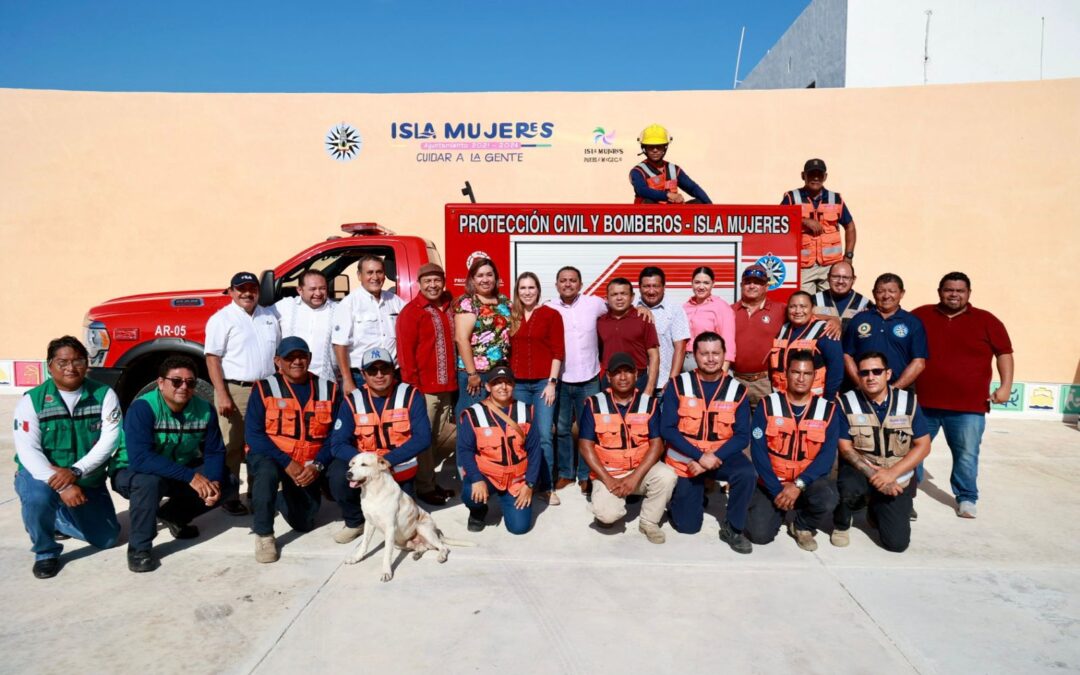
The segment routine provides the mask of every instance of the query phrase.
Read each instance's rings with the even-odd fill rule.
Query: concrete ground
[[[649,545],[631,523],[622,534],[594,530],[586,501],[573,486],[563,491],[563,504],[540,512],[533,532],[516,538],[497,525],[475,535],[465,530],[466,511],[459,501],[432,513],[448,537],[476,541],[475,548],[457,547],[443,566],[430,553],[419,562],[398,553],[393,582],[378,582],[380,548],[356,567],[341,564],[350,546],[335,545],[330,536],[341,524],[334,504],[325,504],[317,531],[296,537],[277,519],[283,558],[270,566],[254,562],[250,520],[214,512],[197,521],[203,535],[195,541],[173,541],[165,530],[155,542],[163,564],[155,573],[136,575],[126,571],[125,545],[103,552],[69,540],[58,577],[37,581],[12,484],[13,463],[4,461],[0,485],[0,592],[5,616],[0,625],[0,672],[227,673],[364,672],[447,672],[629,673],[722,670],[732,672],[894,673],[1056,672],[1080,670],[1080,499],[1080,434],[1060,423],[993,420],[984,438],[979,519],[969,522],[955,517],[948,485],[949,451],[940,438],[927,462],[930,479],[920,490],[911,549],[900,555],[880,550],[858,516],[850,547],[837,550],[820,534],[817,553],[802,552],[786,534],[748,556],[738,556],[716,538],[722,499],[713,499],[703,532],[690,537],[668,532],[666,545]],[[0,424],[8,430],[16,397],[0,397]],[[13,455],[10,434],[0,439],[0,455]],[[115,499],[126,532],[126,501]]]

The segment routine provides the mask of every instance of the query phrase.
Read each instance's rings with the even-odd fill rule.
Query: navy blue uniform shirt
[[[888,360],[887,366],[892,370],[891,384],[899,377],[914,358],[929,358],[926,334],[922,322],[912,314],[900,308],[887,319],[882,317],[878,310],[868,309],[854,316],[844,331],[843,340],[844,353],[854,358],[865,352],[877,351],[885,354]]]

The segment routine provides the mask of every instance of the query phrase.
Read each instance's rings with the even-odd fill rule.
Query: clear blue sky
[[[363,2],[301,1],[45,0],[0,0],[0,87],[120,91],[289,92],[377,92],[730,89],[741,27],[748,28],[739,76],[744,77],[801,12],[810,0],[723,1],[678,3],[633,1],[481,2],[368,0]]]

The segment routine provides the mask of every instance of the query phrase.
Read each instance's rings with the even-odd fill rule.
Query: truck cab
[[[92,370],[90,376],[113,387],[124,405],[154,385],[159,364],[170,355],[184,355],[194,358],[199,366],[198,394],[211,401],[213,393],[206,370],[204,355],[205,326],[211,315],[231,300],[221,289],[163,292],[126,296],[106,301],[90,309],[83,321]],[[300,275],[310,269],[318,269],[326,275],[331,287],[331,299],[339,300],[348,294],[356,277],[356,264],[360,257],[371,254],[381,257],[385,263],[387,287],[407,302],[418,293],[416,274],[420,266],[428,262],[443,263],[433,242],[418,237],[399,235],[375,223],[348,223],[341,226],[344,236],[333,236],[298,253],[273,268],[263,271],[260,278],[260,305],[271,306],[282,298],[296,295]],[[220,277],[225,278],[236,270],[223,270]]]

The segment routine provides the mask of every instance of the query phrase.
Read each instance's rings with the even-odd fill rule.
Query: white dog
[[[395,549],[400,548],[414,551],[413,559],[419,559],[426,550],[439,550],[438,560],[441,564],[446,561],[450,550],[430,514],[418,507],[414,500],[399,487],[391,473],[391,465],[384,459],[371,452],[364,452],[351,459],[347,474],[352,488],[361,487],[361,505],[366,525],[361,542],[346,560],[346,565],[360,562],[367,553],[376,529],[382,532],[385,542],[381,581],[388,582],[394,577],[391,565]]]

